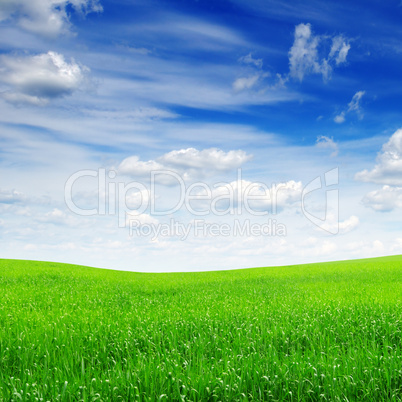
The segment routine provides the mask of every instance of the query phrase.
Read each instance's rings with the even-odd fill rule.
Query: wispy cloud
[[[239,58],[239,61],[245,64],[249,64],[253,65],[258,68],[262,68],[263,64],[263,60],[254,58],[253,57],[251,53],[250,53],[245,56],[241,56],[243,57]]]
[[[332,44],[331,49],[329,55],[329,59],[334,59],[337,66],[338,65],[346,62],[347,56],[351,46],[348,40],[341,35],[337,36],[332,39]]]
[[[244,74],[233,82],[232,86],[235,91],[239,92],[256,87],[265,91],[275,92],[276,90],[286,88],[286,84],[292,79],[302,81],[307,76],[313,74],[322,75],[325,82],[330,79],[334,67],[338,67],[342,64],[346,63],[348,53],[351,47],[348,39],[344,35],[339,35],[331,37],[315,35],[310,24],[300,24],[295,27],[294,42],[288,53],[289,57],[289,73],[276,73],[275,78],[276,82],[263,86],[262,83],[264,79],[271,76],[271,73],[262,70],[263,60],[255,58],[249,53],[238,60],[249,68],[248,74]],[[325,54],[325,49],[329,44],[331,43],[330,51]]]
[[[236,79],[233,83],[233,89],[237,92],[239,92],[245,90],[245,89],[249,89],[255,86],[260,79],[261,77],[258,73],[247,77],[243,77]]]
[[[365,91],[359,91],[354,94],[354,95],[348,105],[348,108],[336,116],[335,115],[334,121],[339,124],[344,123],[347,115],[353,112],[357,115],[359,119],[362,119],[364,115],[363,112],[361,105],[361,100],[364,95],[365,95]]]
[[[90,109],[84,111],[87,115],[108,120],[145,121],[157,121],[163,119],[174,119],[179,117],[179,115],[168,110],[151,107],[141,107],[125,110],[112,110],[108,109],[104,110],[98,109]]]
[[[351,101],[348,105],[347,113],[355,111],[359,117],[362,118],[363,116],[362,110],[360,104],[360,102],[362,98],[365,94],[365,91],[359,91],[355,93]]]
[[[263,60],[261,59],[254,58],[250,52],[248,54],[238,59],[239,62],[245,66],[245,68],[240,77],[234,80],[232,84],[233,90],[237,93],[254,88],[254,94],[258,93],[260,95],[268,90],[283,89],[285,86],[275,85],[269,85],[263,81],[267,78],[271,76],[271,73],[262,69],[263,64]],[[277,74],[277,81],[279,82],[281,77]]]
[[[203,51],[204,50],[212,51],[227,52],[238,46],[247,46],[248,42],[239,32],[222,24],[213,23],[201,18],[191,15],[168,11],[164,10],[156,14],[152,21],[145,21],[130,27],[130,31],[138,33],[141,37],[143,43],[151,43],[155,44],[155,40],[159,41],[162,37],[169,40],[172,45],[178,45],[185,49],[190,48]],[[164,40],[159,44],[163,46]]]

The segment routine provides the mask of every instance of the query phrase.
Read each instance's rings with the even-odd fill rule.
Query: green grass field
[[[64,264],[0,259],[0,400],[35,401],[116,401],[155,400],[222,401],[261,400],[284,401],[316,400],[369,401],[402,401],[402,255],[383,258],[284,267],[196,273],[145,274],[106,270]]]

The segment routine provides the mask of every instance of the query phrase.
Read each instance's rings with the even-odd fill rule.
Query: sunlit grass
[[[386,258],[284,267],[199,273],[143,274],[105,270],[70,265],[28,261],[0,260],[0,400],[50,401],[63,400],[188,400],[199,401],[274,400],[316,400],[369,401],[402,400],[402,256]]]

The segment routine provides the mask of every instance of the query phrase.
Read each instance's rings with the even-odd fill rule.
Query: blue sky
[[[222,269],[388,255],[402,252],[401,214],[402,202],[401,60],[402,56],[401,1],[382,3],[375,1],[347,2],[234,0],[208,1],[5,0],[0,3],[0,221],[1,257],[59,261],[138,271],[160,271]],[[309,182],[325,184],[326,177],[336,177],[333,186],[308,192]],[[152,203],[165,212],[177,203],[183,193],[186,202],[173,212],[158,215],[152,208]],[[71,191],[73,205],[66,200],[66,182],[79,171]],[[151,194],[151,171],[170,170],[156,179],[156,194]],[[246,191],[258,198],[251,201],[252,211],[246,209]],[[177,233],[178,226],[189,229],[186,237]],[[246,230],[243,234],[234,233],[237,224]],[[224,200],[225,188],[235,191]],[[255,225],[254,233],[247,232],[247,224]],[[257,233],[270,225],[272,233]],[[147,233],[159,229],[158,236]]]

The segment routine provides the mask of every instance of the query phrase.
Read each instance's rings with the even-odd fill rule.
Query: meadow
[[[402,401],[402,255],[382,258],[294,266],[194,273],[147,274],[107,270],[64,264],[0,259],[0,401],[305,401]]]

